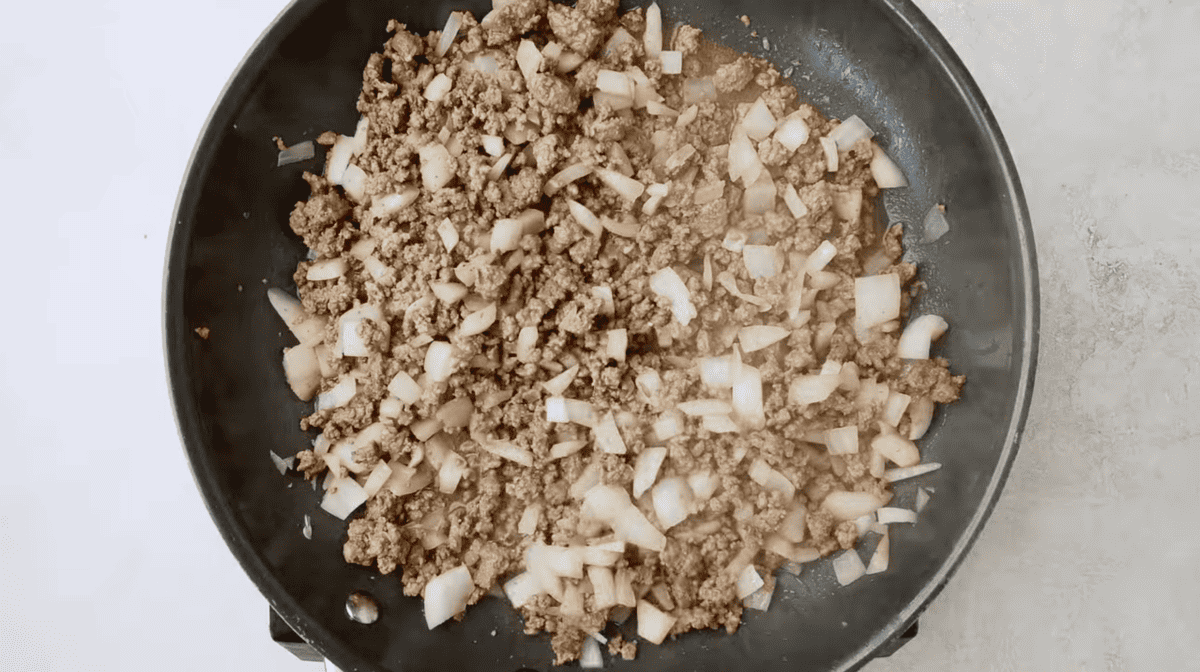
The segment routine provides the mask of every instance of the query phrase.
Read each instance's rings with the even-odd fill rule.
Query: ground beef
[[[469,603],[525,568],[525,552],[536,542],[570,547],[612,532],[580,511],[583,482],[631,490],[638,458],[653,446],[667,449],[658,479],[710,474],[718,489],[669,531],[661,553],[629,546],[613,564],[614,575],[676,619],[672,632],[740,626],[743,606],[735,594],[735,573],[750,563],[767,576],[790,557],[852,548],[859,538],[855,522],[838,519],[824,502],[835,491],[869,492],[886,503],[892,496],[868,452],[831,457],[822,445],[825,429],[857,425],[863,447],[876,435],[885,400],[858,395],[859,388],[879,383],[923,406],[956,400],[964,382],[941,358],[905,363],[896,357],[899,324],[855,330],[854,280],[867,272],[894,273],[910,288],[917,269],[901,259],[901,228],[876,233],[868,141],[841,153],[838,172],[828,174],[819,139],[834,128],[766,63],[706,44],[696,29],[681,25],[670,40],[684,55],[685,76],[671,76],[643,58],[644,13],[639,9],[616,18],[616,0],[581,0],[575,8],[539,0],[512,0],[493,13],[484,27],[466,16],[458,39],[444,58],[431,55],[436,38],[422,38],[391,21],[389,41],[365,66],[359,108],[366,122],[365,145],[350,158],[363,193],[306,173],[312,196],[294,207],[288,223],[315,255],[294,273],[303,312],[314,327],[324,400],[351,385],[350,399],[307,416],[300,426],[322,429],[319,443],[296,454],[296,469],[312,480],[332,466],[331,488],[352,478],[371,491],[364,511],[349,522],[344,560],[398,576],[406,595],[419,596],[432,578],[465,564],[476,586]],[[790,335],[773,345],[740,356],[761,375],[765,419],[733,416],[742,433],[726,434],[673,410],[681,402],[731,393],[704,387],[694,362],[700,357],[728,357],[744,324],[783,325]],[[811,127],[811,139],[793,153],[769,137],[758,143],[758,155],[778,193],[774,210],[748,215],[741,182],[730,183],[727,145],[741,105],[760,96],[777,119],[794,113]],[[527,633],[550,632],[557,665],[577,658],[585,639],[623,611],[597,602],[591,581],[567,578],[561,586],[580,591],[583,611],[571,615],[549,594],[538,595],[521,609]],[[664,106],[684,111],[683,77],[710,77],[722,98],[698,105],[690,124],[631,105],[591,103],[600,68],[624,70],[635,63]],[[569,370],[574,377],[558,394],[614,416],[626,453],[599,451],[588,423],[552,423],[547,419],[546,384]],[[520,38],[590,56],[621,25],[635,40],[563,74],[548,64],[526,77],[514,60]],[[824,401],[801,405],[790,398],[791,382],[835,364],[858,372]],[[740,248],[725,238],[733,228],[753,244],[777,245],[787,264],[776,278],[751,278]],[[668,268],[685,284],[698,315],[685,326],[674,316],[672,301],[653,292],[650,275]],[[824,239],[837,249],[822,278],[837,283],[819,290],[797,270]],[[761,463],[795,488],[793,499],[748,477]],[[547,179],[572,163],[594,171],[547,194]],[[498,63],[492,74],[467,65],[486,44]],[[438,74],[451,78],[451,89],[439,103],[424,96]],[[637,646],[616,635],[609,638],[610,653],[632,659]],[[378,310],[349,332],[338,321],[348,311]],[[585,229],[571,201],[588,209],[606,232]],[[652,525],[658,521],[652,498],[645,494],[633,504]],[[612,188],[627,179],[645,191],[631,202]],[[807,211],[798,218],[781,200],[792,187]],[[678,423],[678,436],[660,439],[655,423],[666,418]],[[498,234],[513,219],[523,227],[515,242]],[[797,514],[799,544],[779,537]],[[624,330],[625,352],[608,352],[616,330]],[[554,452],[580,438],[588,444],[563,458]],[[452,174],[444,185],[429,170],[436,161]],[[336,133],[325,133],[321,145],[344,142]],[[667,190],[651,205],[651,184]],[[532,531],[518,528],[536,510]]]

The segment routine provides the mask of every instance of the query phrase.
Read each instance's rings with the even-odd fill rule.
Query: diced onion
[[[699,501],[704,501],[712,497],[720,487],[721,481],[720,476],[710,470],[700,471],[688,475],[687,479],[688,485],[692,492],[695,499]]]
[[[828,398],[839,385],[840,378],[837,374],[831,375],[801,375],[794,378],[789,388],[789,401],[794,404],[803,405],[821,402]]]
[[[855,330],[862,332],[891,320],[898,319],[900,312],[901,296],[900,279],[898,273],[855,278]]]
[[[667,455],[667,447],[651,447],[643,450],[639,455],[635,465],[632,488],[633,498],[638,498],[653,486],[660,468]]]
[[[677,75],[682,73],[682,65],[683,55],[681,51],[664,50],[660,53],[659,58],[663,75]]]
[[[391,395],[406,404],[414,404],[419,400],[422,394],[422,389],[410,375],[404,371],[400,371],[393,378],[387,388]]]
[[[536,327],[532,326],[526,326],[521,329],[518,334],[516,346],[516,355],[518,360],[522,362],[530,362],[534,360],[534,351],[538,338],[538,331]]]
[[[603,655],[597,640],[590,637],[584,640],[579,660],[581,669],[602,669],[604,665]],[[598,598],[594,597],[594,602],[599,602]],[[597,609],[603,608],[596,605]]]
[[[444,100],[453,87],[454,81],[444,73],[439,73],[430,82],[426,87],[423,96],[428,100],[435,103]]]
[[[626,110],[632,108],[634,104],[634,99],[629,96],[614,94],[602,91],[597,91],[593,93],[593,102],[596,107],[606,105],[614,111]]]
[[[683,419],[677,411],[666,411],[653,423],[652,428],[653,434],[656,441],[661,443],[682,434],[684,430],[684,424]]]
[[[746,186],[754,184],[765,170],[756,150],[750,141],[743,128],[736,126],[731,136],[727,151],[730,181],[740,181]]]
[[[866,573],[866,569],[855,549],[849,549],[834,559],[832,563],[838,583],[844,586],[848,585],[859,579]]]
[[[353,155],[354,142],[352,137],[339,135],[333,146],[329,150],[327,157],[326,176],[331,183],[340,185],[343,181],[345,172]]]
[[[424,361],[424,369],[431,382],[442,382],[448,379],[456,367],[455,347],[446,341],[434,341],[429,344]]]
[[[614,329],[607,332],[606,353],[608,358],[617,362],[625,362],[628,344],[627,337],[627,329]]]
[[[885,532],[879,541],[871,558],[865,570],[865,574],[870,575],[880,573],[887,570],[889,565],[890,553],[890,535]]]
[[[923,315],[910,321],[903,332],[897,347],[897,355],[904,359],[928,359],[932,342],[945,333],[949,325],[944,319],[936,315]]]
[[[931,243],[937,240],[947,233],[950,228],[949,223],[945,216],[945,206],[941,204],[937,204],[931,208],[923,220],[922,235],[922,241],[926,243]]]
[[[551,446],[550,455],[551,459],[560,459],[576,453],[588,444],[588,440],[572,440],[557,443]]]
[[[465,565],[460,565],[430,580],[424,591],[425,618],[428,628],[431,630],[466,609],[468,599],[475,587],[471,574]]]
[[[283,358],[283,367],[286,379],[294,394],[302,401],[309,401],[318,392],[321,381],[321,374],[320,367],[315,350],[310,346],[301,344],[285,350]]]
[[[641,196],[646,187],[640,182],[613,170],[601,168],[596,168],[595,173],[604,184],[615,191],[623,198],[628,201],[634,201]]]
[[[733,411],[738,420],[750,429],[756,430],[765,427],[766,423],[761,374],[757,368],[745,365],[741,365],[735,373],[731,394]]]
[[[515,250],[519,248],[524,234],[523,224],[516,219],[505,218],[496,220],[493,225],[490,238],[490,251],[495,252],[506,252]]]
[[[472,336],[483,333],[495,323],[497,315],[497,306],[493,303],[481,309],[469,314],[463,319],[460,330],[460,336]]]
[[[545,592],[536,577],[531,572],[524,572],[515,576],[504,584],[504,592],[514,607],[518,608],[527,604],[535,597]]]
[[[526,536],[532,535],[536,530],[540,518],[542,507],[537,504],[528,504],[524,510],[517,527],[519,533]]]
[[[779,274],[783,268],[784,259],[782,254],[776,246],[756,245],[745,245],[742,250],[744,263],[751,278],[772,278]]]
[[[619,221],[613,218],[606,216],[600,216],[600,222],[603,228],[616,235],[627,238],[636,238],[641,228],[636,219],[630,216]]]
[[[854,520],[862,516],[873,513],[885,503],[880,498],[872,493],[838,490],[829,493],[820,506],[839,522]]]
[[[837,172],[839,167],[839,159],[837,143],[831,137],[821,137],[820,142],[826,158],[826,168],[827,172]]]
[[[615,303],[612,288],[608,286],[596,286],[591,289],[592,296],[601,301],[601,314],[610,316],[614,314],[615,310]]]
[[[656,271],[650,278],[649,285],[652,292],[671,301],[673,315],[680,324],[687,326],[698,314],[696,307],[692,304],[690,292],[684,282],[672,268],[668,267]]]
[[[434,282],[430,284],[430,288],[435,297],[442,302],[448,305],[453,305],[467,296],[468,290],[466,286],[456,282]]]
[[[652,551],[661,552],[666,548],[666,538],[645,516],[642,512],[632,505],[627,505],[611,523],[617,537],[627,542]]]
[[[458,12],[451,12],[446,23],[434,52],[435,56],[439,58],[443,57],[448,51],[459,31],[462,24],[462,15]]]
[[[286,459],[280,457],[273,451],[269,451],[269,454],[272,461],[281,475],[286,475],[286,472],[291,468],[296,458],[293,456]]]
[[[896,464],[901,467],[911,467],[917,465],[920,461],[920,455],[915,443],[896,434],[891,429],[891,433],[882,433],[876,436],[871,442],[871,448]]]
[[[799,118],[785,118],[775,130],[775,140],[787,150],[793,152],[806,143],[810,136],[810,128],[804,120]]]
[[[439,420],[445,429],[455,429],[467,426],[474,411],[474,405],[470,397],[457,397],[441,405],[435,413],[435,417]]]
[[[675,110],[658,101],[651,99],[646,102],[646,109],[648,114],[655,116],[673,116],[677,117],[680,113]]]
[[[774,211],[777,192],[776,186],[768,171],[761,169],[758,179],[747,187],[743,196],[743,210],[748,215],[756,215]]]
[[[513,158],[514,153],[510,151],[499,158],[495,162],[489,169],[487,176],[488,181],[496,181],[502,176]]]
[[[589,402],[555,396],[547,398],[546,402],[547,422],[570,422],[589,427],[596,427],[598,422],[594,408]]]
[[[703,399],[681,402],[678,405],[678,409],[687,415],[694,416],[717,415],[727,415],[732,413],[733,409],[731,405],[724,401],[716,399]]]
[[[522,39],[519,45],[516,54],[516,62],[527,84],[531,84],[535,76],[543,63],[543,59],[542,55],[534,43],[526,39]]]
[[[919,512],[923,511],[930,501],[930,492],[924,488],[918,488],[915,504],[916,511]]]
[[[830,194],[832,198],[833,213],[840,219],[848,222],[857,222],[861,215],[862,209],[863,197],[861,188],[841,187],[830,190]]]
[[[740,433],[741,429],[729,415],[706,415],[702,417],[701,426],[706,430],[713,433],[722,434]]]
[[[587,60],[584,55],[568,51],[562,54],[557,60],[556,71],[561,74],[569,73],[574,70]]]
[[[743,327],[737,331],[737,336],[742,352],[749,353],[764,349],[788,337],[791,332],[783,327],[768,325],[754,325]]]
[[[932,462],[930,463],[920,464],[908,467],[897,468],[886,470],[883,475],[883,480],[890,482],[894,482],[923,475],[940,469],[942,465],[939,463]]]
[[[308,140],[279,151],[277,158],[277,167],[281,167],[287,165],[311,159],[315,156],[315,149],[312,141]]]
[[[838,151],[849,151],[860,139],[870,139],[874,137],[874,133],[857,115],[853,115],[843,121],[829,133],[828,137],[835,141]]]
[[[347,375],[343,378],[332,388],[327,392],[318,395],[315,410],[319,411],[328,409],[337,408],[344,406],[355,396],[357,389],[357,380],[352,376]]]
[[[751,105],[744,118],[742,124],[746,134],[751,140],[760,141],[766,138],[775,130],[777,122],[767,106],[764,100],[760,97]]]
[[[765,585],[765,582],[752,564],[748,564],[739,574],[736,581],[736,589],[738,599],[743,599],[757,591]]]
[[[483,449],[488,452],[526,467],[533,467],[533,454],[529,451],[509,442],[499,441],[488,441],[480,444]]]
[[[799,543],[804,541],[806,530],[807,512],[803,506],[794,506],[785,516],[781,522],[778,529],[780,535],[785,539],[793,543]]]
[[[606,57],[612,55],[619,46],[627,42],[633,42],[635,38],[623,27],[618,26],[613,32],[611,37],[601,50],[601,55]]]
[[[665,530],[677,525],[687,518],[691,501],[692,495],[685,479],[678,477],[666,479],[655,485],[652,491],[652,500],[656,516]]]
[[[808,208],[801,200],[795,188],[791,183],[787,183],[784,189],[783,198],[786,206],[795,219],[799,219],[808,215]]]
[[[481,136],[482,146],[485,152],[491,156],[498,157],[504,153],[504,140],[501,136],[487,135]]]
[[[597,80],[596,85],[598,90],[610,94],[617,96],[626,97],[632,99],[635,93],[634,86],[634,82],[628,74],[607,69],[602,68],[597,71]]]
[[[645,19],[644,42],[646,57],[651,59],[660,57],[662,53],[663,40],[662,11],[656,2],[652,2],[650,6],[645,10]]]
[[[653,644],[660,645],[674,626],[676,618],[661,611],[643,598],[637,602],[637,633],[639,637]]]
[[[438,491],[444,494],[450,494],[454,493],[467,470],[465,458],[451,451],[446,457],[441,466],[438,473]]]
[[[730,356],[700,358],[698,365],[701,383],[713,388],[720,389],[730,388],[733,384],[736,365]]]
[[[575,221],[588,231],[597,236],[603,235],[603,227],[598,217],[588,208],[575,200],[567,199],[568,208]]]
[[[848,426],[832,429],[826,431],[826,443],[829,453],[833,455],[857,454],[859,449],[858,434],[858,430],[856,425],[850,425]]]
[[[433,191],[444,187],[454,178],[457,168],[457,164],[449,152],[442,144],[432,143],[421,148],[418,153],[423,184],[426,190]]]
[[[885,525],[901,523],[915,523],[917,520],[916,512],[908,509],[889,507],[882,507],[875,512],[878,522]]]
[[[309,315],[302,306],[299,300],[284,291],[277,288],[270,288],[267,293],[268,299],[277,313],[301,344],[315,346],[323,342],[326,323],[325,317]]]
[[[331,481],[321,502],[321,508],[340,519],[344,520],[368,499],[367,491],[350,476],[340,478],[335,478]]]
[[[600,420],[594,429],[594,443],[597,448],[604,452],[612,454],[626,454],[626,446],[621,436],[612,412],[607,412]]]
[[[882,189],[902,188],[910,185],[900,168],[877,144],[873,144],[873,157],[869,167],[877,185]]]
[[[579,370],[579,366],[577,365],[566,370],[542,384],[543,388],[550,394],[556,396],[561,396],[570,386]]]
[[[915,441],[923,437],[928,430],[931,424],[934,407],[934,402],[927,397],[920,397],[910,402],[908,411],[910,419],[910,429],[908,439]]]
[[[442,240],[443,244],[448,252],[452,252],[459,241],[459,235],[457,230],[449,218],[445,218],[437,227],[437,231]]]
[[[772,468],[761,458],[756,458],[752,463],[749,469],[750,478],[764,488],[779,492],[784,495],[784,498],[790,500],[795,494],[795,486],[780,472]]]
[[[748,609],[752,609],[762,611],[768,611],[773,595],[775,587],[775,579],[772,577],[768,577],[769,583],[743,599],[743,606]]]
[[[804,267],[806,272],[812,274],[823,270],[835,257],[837,253],[836,247],[829,241],[823,241],[808,257],[805,262]]]
[[[897,427],[902,419],[907,408],[911,400],[910,396],[896,391],[892,391],[884,407],[882,416],[884,421],[893,427]]]

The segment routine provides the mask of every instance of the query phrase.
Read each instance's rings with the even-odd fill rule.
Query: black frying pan
[[[295,632],[344,670],[546,670],[552,661],[548,637],[525,637],[519,617],[505,601],[490,598],[469,609],[466,620],[427,631],[419,600],[402,597],[400,581],[342,561],[343,523],[318,510],[319,495],[298,477],[280,477],[267,452],[289,455],[309,445],[297,422],[310,408],[294,398],[283,378],[279,353],[293,341],[265,300],[268,286],[292,287],[291,274],[305,250],[286,225],[291,206],[308,194],[299,172],[320,169],[321,159],[276,169],[272,135],[294,143],[330,129],[350,133],[358,116],[354,106],[367,56],[382,47],[387,19],[398,18],[420,33],[441,27],[451,9],[470,9],[481,17],[488,5],[480,2],[381,2],[377,0],[298,0],[268,29],[231,78],[199,139],[179,197],[166,264],[164,307],[165,345],[176,415],[198,486],[229,547],[276,611]],[[642,645],[634,662],[606,659],[606,670],[850,670],[893,649],[962,559],[988,517],[1015,456],[1032,390],[1038,331],[1037,277],[1031,227],[1015,169],[994,117],[962,64],[928,20],[908,0],[794,0],[790,2],[664,2],[666,24],[685,20],[729,47],[765,56],[784,70],[795,62],[792,78],[805,97],[833,117],[858,113],[876,132],[913,184],[883,198],[888,219],[908,224],[905,243],[929,286],[916,309],[942,313],[953,326],[937,347],[968,380],[962,400],[938,417],[922,448],[926,458],[946,465],[920,482],[937,492],[917,525],[893,530],[891,570],[839,590],[828,559],[809,565],[802,577],[782,576],[770,612],[748,612],[738,634],[690,633],[659,646]],[[345,616],[345,600],[354,591],[370,592],[382,605],[381,618],[371,626],[354,623]],[[953,229],[933,244],[920,242],[923,214],[937,202],[946,203]],[[898,505],[912,506],[916,483],[896,487]],[[304,513],[312,516],[313,540],[300,534]],[[738,21],[742,13],[752,17],[756,38]],[[200,325],[212,330],[208,341],[192,333]]]

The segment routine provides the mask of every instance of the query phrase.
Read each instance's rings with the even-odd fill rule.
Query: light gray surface
[[[1200,174],[1200,127],[1193,118],[1200,103],[1200,9],[1194,1],[957,2],[918,0],[974,73],[1004,130],[1023,178],[1035,225],[1043,289],[1041,366],[1028,431],[1008,485],[990,524],[956,576],[922,619],[920,636],[891,659],[872,663],[867,670],[1159,671],[1200,668],[1192,638],[1200,629],[1200,544],[1195,535],[1200,416],[1190,392],[1198,366],[1200,209],[1193,194]],[[184,164],[209,108],[238,60],[284,3],[276,0],[184,4],[127,0],[108,2],[21,3],[0,34],[0,120],[6,260],[0,267],[7,327],[0,331],[0,412],[5,428],[6,486],[0,490],[0,659],[7,670],[311,670],[268,641],[265,604],[221,542],[188,475],[166,399],[159,332],[159,280],[170,213]]]

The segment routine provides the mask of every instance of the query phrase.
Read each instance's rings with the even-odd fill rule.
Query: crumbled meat
[[[754,79],[754,62],[751,58],[743,56],[731,63],[720,66],[716,71],[713,77],[713,82],[717,92],[726,94],[740,92]]]

